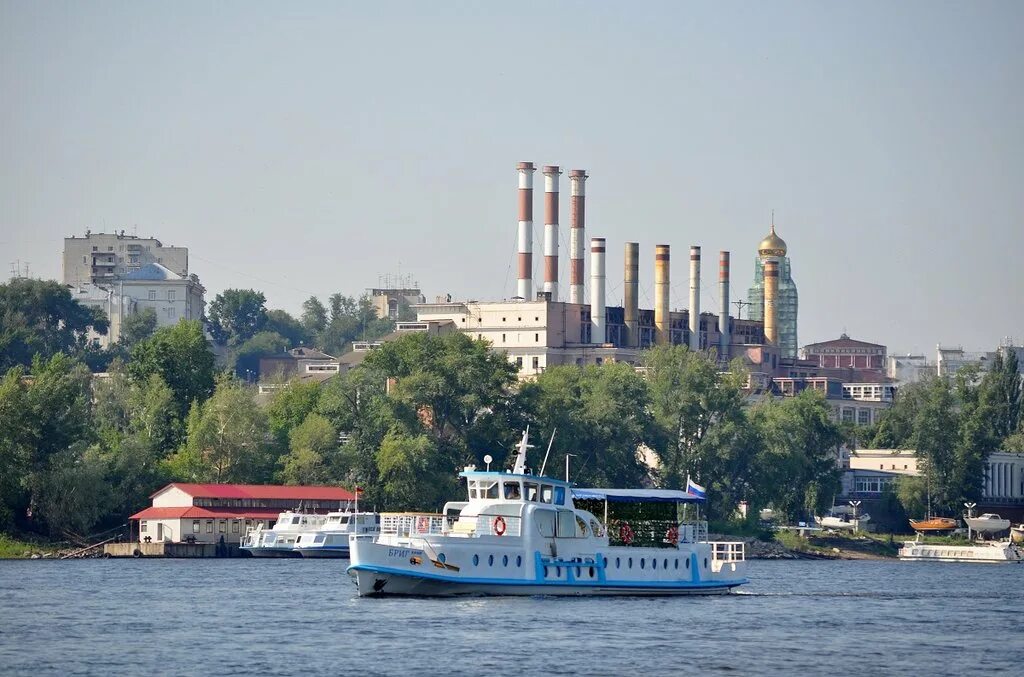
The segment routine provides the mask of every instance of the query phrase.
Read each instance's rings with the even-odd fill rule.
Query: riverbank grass
[[[6,534],[0,533],[0,559],[24,559],[29,558],[34,554],[50,553],[60,549],[60,544],[54,543],[47,543],[24,541],[14,538]]]

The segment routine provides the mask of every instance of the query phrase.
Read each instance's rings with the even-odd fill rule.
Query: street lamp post
[[[853,508],[854,531],[859,534],[859,523],[857,517],[857,512],[858,508],[861,503],[861,500],[850,500],[849,503]]]
[[[968,511],[968,520],[973,517],[973,509],[976,507],[977,503],[973,502],[965,502],[964,505]],[[968,540],[972,540],[972,531],[970,522],[967,522],[968,530]]]

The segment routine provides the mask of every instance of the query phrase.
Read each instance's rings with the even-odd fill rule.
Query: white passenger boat
[[[964,520],[972,530],[982,533],[996,533],[1009,529],[1011,525],[1010,519],[1003,519],[997,514],[986,513],[978,517],[964,518]]]
[[[845,530],[858,530],[869,522],[871,518],[869,514],[865,513],[858,515],[848,506],[834,506],[830,512],[830,514],[823,517],[815,516],[815,521],[822,529]]]
[[[909,561],[1002,563],[1024,563],[1024,551],[1017,545],[1007,541],[976,542],[970,545],[954,545],[923,543],[919,541],[906,541],[898,554],[900,560]]]
[[[664,595],[725,593],[746,582],[743,542],[708,542],[706,521],[680,519],[704,498],[685,491],[653,490],[573,489],[570,483],[526,472],[527,437],[524,433],[512,472],[480,471],[468,466],[460,475],[467,481],[468,501],[445,505],[445,515],[409,514],[383,516],[381,534],[352,536],[350,573],[361,595]]]
[[[294,552],[308,558],[349,558],[349,536],[359,534],[377,535],[380,531],[381,515],[371,512],[333,512],[327,514],[325,523],[316,531],[300,533],[294,542]]]
[[[265,529],[262,524],[248,530],[241,541],[240,549],[249,553],[255,557],[294,557],[299,555],[294,552],[295,542],[301,534],[315,531],[322,527],[327,519],[326,515],[311,514],[289,511],[281,512],[273,528]]]

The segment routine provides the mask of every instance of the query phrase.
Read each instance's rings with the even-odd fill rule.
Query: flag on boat
[[[686,491],[691,494],[692,494],[701,498],[705,498],[706,491],[704,487],[692,481],[688,475]]]

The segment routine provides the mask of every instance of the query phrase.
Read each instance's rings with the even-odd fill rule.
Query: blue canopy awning
[[[640,503],[645,502],[694,503],[704,502],[705,498],[680,490],[654,489],[613,489],[591,488],[572,488],[572,498],[582,500],[602,500],[610,502]]]

